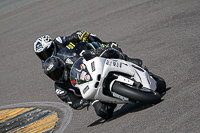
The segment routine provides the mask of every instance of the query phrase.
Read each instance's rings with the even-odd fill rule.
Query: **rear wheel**
[[[166,92],[166,83],[164,79],[150,72],[149,71],[149,75],[153,77],[157,83],[157,87],[156,92],[160,93],[158,94],[164,94],[162,93]]]
[[[156,103],[161,101],[161,97],[159,93],[155,92],[146,92],[133,87],[130,87],[120,83],[121,82],[115,82],[113,85],[112,91],[118,94],[128,98],[131,100],[142,101],[140,102],[151,103]]]

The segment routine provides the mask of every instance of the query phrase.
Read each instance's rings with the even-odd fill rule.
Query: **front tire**
[[[157,103],[161,101],[161,97],[159,93],[155,92],[148,92],[142,91],[136,88],[127,86],[123,84],[122,84],[119,82],[115,82],[113,85],[112,91],[118,94],[128,98],[131,100],[141,101],[142,102],[149,103],[154,104],[152,103]]]

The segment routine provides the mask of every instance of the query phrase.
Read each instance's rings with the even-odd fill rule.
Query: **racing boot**
[[[108,112],[108,114],[106,118],[105,119],[106,121],[111,119],[113,116],[114,109],[116,108],[117,104],[107,103],[106,104]]]
[[[113,112],[117,105],[117,104],[108,103],[102,102],[101,102],[98,100],[93,100],[92,103],[93,106],[97,115],[102,118],[106,120],[111,119],[113,115]]]

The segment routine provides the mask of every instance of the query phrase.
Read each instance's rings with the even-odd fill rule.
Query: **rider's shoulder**
[[[60,37],[56,37],[54,40],[54,43],[58,44],[62,44],[66,42],[67,41],[67,37],[65,36],[58,36]]]

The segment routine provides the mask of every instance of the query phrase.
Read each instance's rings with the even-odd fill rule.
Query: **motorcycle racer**
[[[59,55],[59,52],[65,48],[66,49],[73,51],[79,47],[83,45],[87,46],[81,49],[86,50],[86,51],[92,47],[94,47],[95,46],[90,44],[97,41],[101,46],[105,48],[109,47],[113,47],[119,51],[123,51],[119,48],[118,49],[118,44],[117,44],[113,42],[105,42],[101,41],[98,37],[91,33],[89,33],[85,31],[76,31],[76,32],[70,35],[71,36],[57,37],[56,39],[52,40],[50,36],[48,35],[43,36],[37,39],[34,44],[34,50],[36,54],[41,60],[43,65],[44,73],[51,78],[51,79],[55,81],[55,85],[54,83],[56,93],[59,98],[63,101],[69,103],[70,106],[75,109],[82,109],[90,104],[89,101],[82,98],[78,89],[72,86],[69,80],[67,80],[67,72],[68,74],[70,68],[69,65],[70,63],[72,66],[73,62],[81,55],[79,55],[74,58],[74,57],[61,60],[60,58],[54,57]],[[113,111],[117,104],[113,104],[103,103],[99,101],[92,101],[92,104],[95,109],[96,114],[104,119],[108,119],[112,117],[112,115]],[[130,58],[124,54],[126,58],[126,60],[132,61],[133,63],[141,65],[142,61],[139,59],[132,59]],[[81,43],[81,42],[85,42],[86,43]],[[64,60],[65,62],[62,61]]]
[[[34,49],[35,53],[41,60],[43,63],[48,57],[55,56],[56,56],[58,51],[65,47],[69,48],[70,49],[74,49],[76,44],[76,43],[85,42],[90,42],[88,43],[94,42],[98,42],[106,46],[113,47],[114,47],[119,50],[122,50],[116,46],[118,46],[119,45],[113,42],[102,42],[95,34],[89,33],[86,31],[82,31],[78,30],[69,36],[60,36],[56,38],[53,41],[49,35],[45,35],[37,39],[34,43]],[[86,46],[89,47],[91,46]]]
[[[81,42],[87,42],[89,43],[84,43],[82,44],[87,46],[86,47],[82,49],[92,49],[90,48],[94,46],[88,45],[93,42],[98,42],[101,46],[102,47],[110,47],[114,48],[119,51],[122,52],[121,48],[119,48],[117,43],[113,42],[104,42],[98,38],[95,34],[91,33],[89,33],[86,31],[82,31],[78,30],[69,36],[62,36],[58,37],[53,40],[51,38],[49,35],[45,35],[37,39],[34,43],[34,50],[36,55],[41,59],[42,63],[49,57],[54,56],[56,56],[58,52],[62,49],[66,47],[69,49],[73,49],[72,50],[80,46],[75,46]],[[126,56],[126,60],[129,61],[130,61],[140,66],[142,65],[142,60],[134,58],[130,58],[126,55],[124,54]]]
[[[88,100],[83,99],[80,92],[78,88],[72,86],[68,75],[69,75],[69,71],[68,67],[64,61],[58,57],[54,56],[50,57],[45,61],[43,65],[44,73],[50,78],[55,81],[54,85],[57,96],[63,101],[69,104],[69,106],[73,108],[74,109],[79,110],[84,108],[90,105],[90,101]],[[104,119],[110,119],[112,116],[113,111],[116,106],[116,104],[107,103],[98,101],[99,100],[91,100],[92,104],[95,110],[96,114]]]

